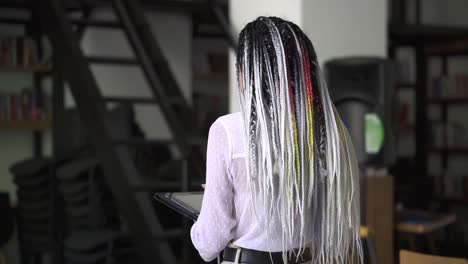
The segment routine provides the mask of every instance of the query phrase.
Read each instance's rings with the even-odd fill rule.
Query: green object
[[[380,118],[379,118],[377,114],[373,113],[369,113],[365,115],[365,148],[366,154],[377,154],[382,149],[384,140],[384,128]]]

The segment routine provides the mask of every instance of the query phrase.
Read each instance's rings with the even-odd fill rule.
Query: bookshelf
[[[44,63],[43,48],[41,37],[37,29],[37,25],[32,22],[24,26],[24,30],[14,30],[4,35],[0,39],[0,76],[6,76],[5,82],[0,83],[0,130],[27,131],[31,132],[33,139],[34,156],[42,156],[42,141],[43,131],[51,129],[51,115],[48,106],[50,106],[50,100],[43,91],[42,82],[43,78],[48,76],[52,72],[50,66]],[[18,85],[14,80],[18,80]]]
[[[26,66],[28,67],[20,66],[0,66],[0,72],[3,73],[12,73],[16,72],[33,73],[45,73],[50,72],[51,68],[47,66],[42,65],[38,65],[36,66]]]
[[[442,145],[429,147],[429,151],[432,155],[436,155],[440,158],[442,173],[438,176],[439,187],[437,191],[438,200],[447,205],[467,204],[465,200],[468,198],[467,188],[461,191],[456,187],[466,186],[468,178],[461,178],[457,171],[456,175],[449,166],[449,162],[454,156],[465,158],[468,154],[468,145],[462,141],[467,141],[463,137],[459,138],[461,131],[455,132],[453,130],[462,128],[466,139],[466,123],[464,124],[449,122],[449,108],[453,106],[468,106],[468,73],[461,75],[450,75],[448,68],[448,61],[452,56],[468,55],[468,42],[465,40],[454,40],[442,44],[438,44],[430,46],[425,49],[424,54],[430,58],[437,58],[441,60],[441,72],[439,76],[434,79],[428,88],[433,94],[427,98],[427,106],[437,107],[440,111],[441,115],[440,123],[442,128]],[[457,195],[452,197],[455,187]]]
[[[429,98],[428,101],[429,104],[449,104],[453,105],[458,104],[467,104],[468,106],[468,97],[443,97],[439,98]]]
[[[31,120],[10,120],[8,121],[4,120],[0,120],[0,130],[6,129],[11,130],[24,130],[39,131],[43,131],[48,129],[51,128],[51,121],[52,120],[49,119],[45,120],[39,120],[35,121]]]
[[[465,88],[459,90],[458,75],[448,76],[448,59],[452,56],[468,56],[468,27],[423,24],[421,16],[421,4],[411,7],[405,0],[393,0],[392,7],[397,7],[391,17],[391,22],[388,26],[389,46],[390,57],[399,58],[399,49],[408,48],[412,50],[411,59],[411,64],[400,69],[406,70],[407,75],[414,78],[403,79],[396,85],[396,90],[401,93],[414,108],[414,126],[408,127],[406,133],[411,135],[416,143],[415,148],[415,156],[411,158],[411,162],[414,166],[414,175],[410,182],[424,182],[433,181],[435,190],[426,190],[437,200],[445,200],[449,206],[455,199],[449,199],[445,190],[445,181],[449,181],[454,174],[458,176],[459,172],[453,169],[453,163],[465,159],[468,155],[468,146],[457,141],[460,131],[468,131],[466,123],[461,121],[458,113],[465,110],[458,108],[468,106],[468,94]],[[438,87],[431,83],[429,63],[432,58],[440,59],[441,73],[437,78],[439,82]],[[441,172],[428,170],[429,166],[432,158],[440,158]],[[404,196],[414,192],[418,193],[422,191],[413,189],[400,192]],[[428,119],[433,117],[435,112],[438,119],[433,123]],[[403,56],[401,62],[407,62],[407,57]],[[408,16],[414,18],[410,25]],[[395,184],[404,184],[403,180]],[[468,196],[467,188],[464,197]],[[450,116],[455,112],[458,116]],[[439,174],[432,177],[434,172]],[[432,137],[437,134],[441,137]],[[466,137],[466,132],[462,134]]]
[[[454,154],[461,155],[468,155],[468,147],[432,147],[428,150],[434,153],[444,153],[454,155]]]
[[[16,89],[18,87],[3,87],[8,89],[3,89],[0,85],[0,130],[7,129],[26,130],[30,130],[34,132],[38,132],[46,130],[51,127],[51,115],[48,106],[50,101],[36,81],[33,86],[28,86]],[[24,72],[28,75],[35,75],[39,72],[48,70],[48,68],[41,66],[24,68],[12,67],[8,67],[8,71],[0,71],[0,75],[6,74],[10,74],[11,71],[19,71]],[[16,77],[17,78],[26,78],[21,76]]]
[[[457,56],[464,55],[468,55],[468,39],[464,39],[464,40],[455,41],[452,43],[450,43],[442,45],[435,45],[427,48],[426,51],[427,54],[433,56],[448,56],[452,55]]]
[[[413,24],[409,24],[396,22],[389,25],[389,31],[393,39],[398,38],[400,43],[406,42],[407,43],[413,42],[416,38],[422,41],[430,41],[430,43],[434,43],[435,41],[448,40],[454,40],[467,39],[468,33],[468,28],[452,26],[438,25]],[[450,43],[444,43],[444,47],[447,45],[453,45],[454,41]]]
[[[459,199],[445,198],[440,198],[440,201],[445,202],[449,204],[461,206],[468,206],[468,200]]]

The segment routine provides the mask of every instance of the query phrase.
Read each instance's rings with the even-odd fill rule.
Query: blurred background
[[[0,263],[203,263],[190,241],[189,232],[192,223],[153,199],[154,192],[201,191],[200,183],[204,183],[206,141],[209,127],[219,116],[239,110],[234,63],[237,35],[246,23],[260,16],[277,16],[295,22],[307,33],[314,45],[328,82],[330,93],[353,139],[360,165],[362,222],[361,234],[364,245],[365,263],[417,263],[411,257],[426,259],[420,263],[430,263],[427,254],[456,258],[468,258],[468,102],[468,2],[463,0],[256,0],[40,0],[0,0]],[[423,255],[400,254],[400,249],[427,255]],[[449,258],[439,263],[451,263]]]

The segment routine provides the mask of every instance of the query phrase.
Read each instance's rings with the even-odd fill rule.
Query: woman
[[[260,17],[247,25],[240,33],[237,60],[238,82],[242,112],[219,117],[211,126],[208,139],[206,188],[200,215],[191,232],[192,241],[204,261],[211,261],[224,249],[223,263],[345,263],[361,258],[362,253],[359,235],[359,188],[356,159],[349,135],[330,100],[314,49],[309,39],[295,24],[275,17]]]

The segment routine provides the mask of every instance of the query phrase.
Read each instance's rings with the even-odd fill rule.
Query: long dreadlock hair
[[[320,70],[315,51],[311,42],[298,26],[293,23],[274,17],[261,17],[246,25],[240,34],[237,60],[238,80],[246,137],[248,184],[255,213],[260,223],[267,226],[278,216],[282,227],[283,257],[290,254],[299,233],[299,253],[306,249],[308,241],[312,238],[311,248],[315,263],[346,263],[355,258],[362,260],[362,251],[359,234],[360,221],[359,196],[359,175],[354,151],[350,137],[330,99],[324,77]],[[259,210],[263,210],[264,220],[258,218]]]

